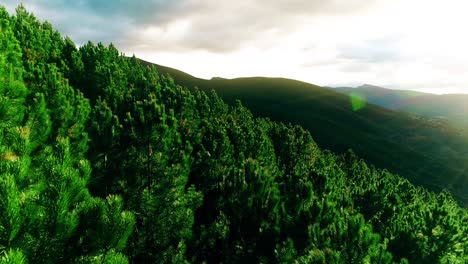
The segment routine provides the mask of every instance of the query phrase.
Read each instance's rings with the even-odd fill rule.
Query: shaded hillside
[[[265,78],[261,77],[230,79],[214,78],[210,80],[201,79],[167,67],[155,65],[161,73],[172,75],[178,84],[191,88],[196,86],[205,91],[215,90],[223,99],[232,104],[238,99],[257,115],[301,125],[311,131],[319,145],[339,153],[351,148],[359,155],[379,167],[388,169],[402,175],[415,183],[437,190],[449,188],[460,201],[468,203],[468,135],[443,120],[428,120],[369,104],[357,111],[353,111],[351,99],[332,90],[307,83],[283,78]]]
[[[395,90],[369,85],[363,85],[355,88],[347,87],[342,87],[334,88],[335,91],[350,95],[351,93],[363,95],[368,102],[387,108],[403,111],[425,117],[432,118],[446,119],[456,124],[460,124],[464,126],[468,125],[468,94],[449,94],[439,95],[406,90]]]

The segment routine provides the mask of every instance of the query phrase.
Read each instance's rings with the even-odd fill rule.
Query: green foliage
[[[229,107],[215,92],[206,93],[197,89],[189,90],[180,86],[171,77],[159,75],[154,67],[124,56],[113,46],[89,43],[77,49],[70,39],[64,39],[47,23],[41,23],[21,6],[13,18],[0,8],[0,237],[0,263],[342,263],[465,263],[468,250],[468,211],[460,207],[448,191],[434,193],[411,184],[408,180],[368,165],[352,152],[339,156],[319,148],[309,132],[299,126],[287,125],[256,117],[238,101]]]
[[[76,260],[75,263],[80,264],[91,264],[89,263],[96,264],[128,264],[129,262],[127,257],[121,253],[116,252],[112,251],[110,251],[105,254],[101,254],[99,255],[82,257]]]
[[[81,227],[76,234],[81,234],[79,244],[80,248],[76,251],[83,251],[92,253],[107,259],[108,254],[118,253],[124,250],[128,239],[134,229],[135,223],[135,217],[132,213],[123,210],[123,201],[121,197],[114,195],[110,195],[105,200],[100,198],[93,198],[85,203],[80,204],[79,210],[80,212],[79,218]]]
[[[0,250],[2,263],[42,263],[71,262],[88,257],[91,252],[103,252],[109,254],[109,258],[125,262],[125,258],[118,252],[124,250],[126,242],[132,231],[135,221],[132,213],[121,210],[122,203],[109,201],[101,215],[87,216],[101,219],[100,226],[113,236],[108,243],[98,244],[81,251],[86,234],[77,231],[91,229],[81,220],[86,212],[84,208],[95,199],[90,196],[87,186],[91,172],[90,164],[84,157],[88,142],[85,129],[90,109],[88,102],[81,96],[80,92],[69,86],[53,63],[60,58],[61,51],[53,50],[59,45],[60,35],[48,33],[54,32],[49,24],[41,24],[20,6],[16,17],[9,17],[4,8],[0,8],[0,79],[0,166]],[[49,46],[32,41],[39,35]]]
[[[6,251],[4,256],[1,256],[0,261],[1,264],[23,264],[27,263],[26,259],[22,252],[18,250],[14,250],[10,249],[7,253]]]
[[[20,46],[13,33],[11,26],[11,20],[8,14],[4,8],[0,6],[0,120],[2,120],[1,128],[7,127],[11,127],[22,120],[24,112],[24,108],[22,106],[26,92],[25,86],[22,83],[22,73],[23,73],[21,57],[21,51]]]
[[[3,239],[0,242],[3,245],[10,245],[15,238],[18,234],[22,226],[21,203],[21,194],[16,184],[14,176],[5,173],[0,181],[0,193],[2,200],[0,203],[0,209],[3,213],[0,217],[0,237]]]

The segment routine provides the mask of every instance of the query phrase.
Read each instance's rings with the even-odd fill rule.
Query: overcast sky
[[[465,30],[468,23],[468,1],[462,0],[250,0],[111,0],[107,1],[85,0],[1,0],[10,12],[21,2],[41,20],[48,20],[64,35],[68,35],[79,45],[89,41],[111,43],[128,55],[135,55],[148,61],[176,68],[202,78],[217,76],[229,78],[245,76],[265,76],[293,78],[325,86],[355,86],[367,83],[390,88],[409,89],[439,93],[468,93],[468,35]]]

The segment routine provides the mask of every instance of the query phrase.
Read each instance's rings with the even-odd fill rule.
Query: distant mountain
[[[434,95],[429,94],[422,96],[408,99],[401,103],[399,109],[405,111],[418,114],[429,117],[447,118],[447,119],[463,123],[464,125],[468,125],[468,94],[456,94]]]
[[[356,93],[366,98],[368,102],[390,109],[399,110],[431,118],[445,118],[453,122],[460,123],[464,125],[468,125],[468,120],[467,116],[468,110],[468,94],[451,94],[439,95],[406,90],[398,90],[388,89],[376,86],[366,84],[355,88],[347,87],[341,87],[335,88],[335,91],[346,94]]]
[[[337,91],[344,94],[359,93],[365,96],[367,101],[374,104],[387,108],[394,109],[399,109],[402,103],[408,99],[427,95],[431,94],[407,90],[393,90],[384,88],[377,86],[366,84],[363,85],[355,88],[353,87],[343,87],[333,88]]]
[[[348,96],[331,89],[291,79],[255,77],[230,79],[216,78],[209,80],[197,78],[178,70],[159,65],[155,65],[160,73],[171,75],[177,84],[191,88],[196,87],[205,91],[215,90],[227,103],[234,104],[238,99],[257,115],[280,121],[301,125],[311,131],[319,145],[338,153],[343,152],[350,148],[377,167],[386,168],[407,178],[413,182],[435,190],[448,189],[463,203],[468,204],[468,171],[466,167],[468,163],[468,133],[443,120],[422,118],[370,104],[365,104],[362,109],[353,109],[353,100]],[[415,97],[413,92],[404,92],[399,96],[408,98]],[[368,86],[364,86],[368,90],[373,90]],[[381,89],[382,93],[388,90]]]

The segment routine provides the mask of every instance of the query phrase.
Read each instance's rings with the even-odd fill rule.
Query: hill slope
[[[399,109],[403,102],[411,98],[423,96],[432,95],[431,94],[414,91],[406,90],[396,90],[388,89],[377,86],[366,84],[356,87],[342,87],[330,88],[336,91],[345,94],[358,93],[364,95],[367,101],[367,102],[387,108],[392,109]]]
[[[462,203],[468,203],[468,135],[462,130],[442,120],[431,120],[411,116],[407,114],[382,108],[376,105],[368,104],[361,109],[354,112],[350,98],[333,90],[294,80],[279,78],[266,78],[260,77],[229,79],[214,78],[210,80],[201,79],[171,68],[155,64],[160,73],[172,75],[178,84],[191,88],[196,86],[205,91],[215,90],[223,99],[232,105],[237,98],[257,115],[277,120],[301,125],[311,131],[319,145],[339,153],[351,148],[359,155],[378,167],[385,168],[400,174],[415,183],[437,191],[447,187]]]
[[[449,121],[467,126],[468,122],[467,114],[468,112],[468,94],[447,94],[439,95],[406,90],[395,90],[369,85],[363,85],[355,88],[345,87],[334,88],[335,91],[346,94],[357,93],[365,97],[368,102],[391,109],[404,111],[407,112],[430,118],[441,118],[449,120]]]

